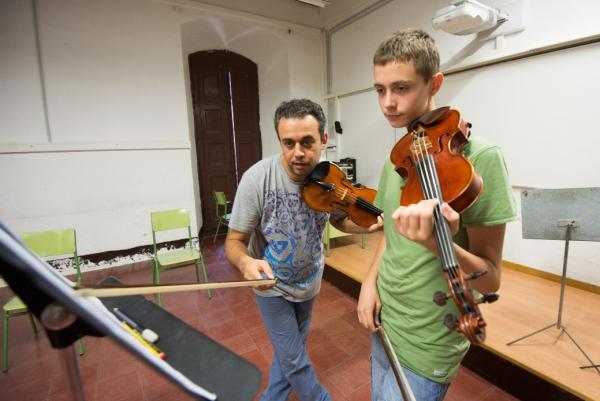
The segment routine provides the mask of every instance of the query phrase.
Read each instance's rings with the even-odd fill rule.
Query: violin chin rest
[[[318,163],[315,167],[310,174],[310,177],[314,180],[320,181],[324,179],[329,173],[330,167],[330,162],[326,161],[321,161],[323,162]]]

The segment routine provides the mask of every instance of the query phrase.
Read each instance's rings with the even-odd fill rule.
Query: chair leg
[[[221,222],[219,219],[218,225],[213,239],[213,245],[216,241],[216,239],[220,228]]]
[[[208,283],[208,280],[206,268],[203,256],[204,255],[200,254],[200,260],[202,267],[204,278],[205,283]],[[208,298],[211,299],[212,299],[212,293],[210,289],[208,289],[207,292]]]
[[[157,260],[153,258],[153,274],[154,284],[160,284],[160,268]],[[162,308],[163,306],[161,293],[156,293],[156,298],[159,306]]]
[[[82,283],[82,277],[80,267],[80,261],[79,259],[75,261],[76,273],[76,281],[77,285],[81,285]],[[76,257],[79,258],[79,256]]]
[[[196,282],[199,283],[200,283],[199,271],[199,267],[198,260],[197,258],[195,261],[194,259],[195,268]]]
[[[37,329],[37,325],[36,327],[35,321],[31,312],[28,312],[28,316],[30,320],[34,333],[38,334],[37,333],[38,331]]]
[[[9,317],[8,313],[4,310],[3,317],[3,358],[2,371],[7,373],[8,369],[8,323]]]
[[[84,349],[82,339],[78,339],[77,341],[77,345],[78,351],[80,356],[83,356],[85,352]]]

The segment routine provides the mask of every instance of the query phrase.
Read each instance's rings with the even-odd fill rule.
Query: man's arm
[[[374,332],[380,325],[380,320],[379,316],[381,308],[381,302],[377,291],[376,284],[379,264],[386,247],[385,237],[383,236],[378,245],[370,268],[365,278],[362,283],[357,307],[357,311],[359,322],[366,328]]]
[[[253,280],[262,279],[262,272],[269,280],[274,278],[271,267],[265,260],[252,258],[248,253],[247,245],[249,241],[251,234],[237,231],[233,229],[229,228],[225,243],[225,254],[229,262],[238,269],[246,280]],[[267,286],[258,286],[257,289],[264,290],[272,287],[272,284]]]
[[[339,230],[346,233],[352,233],[356,234],[363,233],[370,233],[382,230],[383,226],[383,220],[381,216],[377,216],[377,222],[374,224],[366,228],[358,225],[353,222],[348,216],[344,215],[341,217],[334,217],[334,212],[331,215],[330,221],[333,226]]]

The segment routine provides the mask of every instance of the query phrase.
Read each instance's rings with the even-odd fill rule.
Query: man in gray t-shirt
[[[303,401],[331,401],[330,395],[317,379],[306,350],[307,337],[315,298],[320,288],[324,262],[322,236],[329,214],[310,209],[304,202],[302,196],[302,183],[318,162],[329,137],[325,131],[325,118],[320,105],[305,99],[295,99],[281,104],[275,114],[275,126],[281,146],[281,153],[258,162],[244,173],[236,193],[225,248],[227,258],[249,280],[265,277],[278,279],[276,285],[270,288],[263,286],[255,289],[257,302],[274,351],[268,385],[261,397],[260,401],[285,401],[293,388]]]
[[[302,199],[302,182],[293,181],[287,174],[280,161],[280,155],[275,155],[257,163],[244,174],[237,191],[229,227],[234,230],[244,233],[251,233],[248,249],[249,257],[266,261],[278,281],[275,287],[260,291],[255,290],[259,296],[281,296],[290,301],[297,302],[310,300],[318,293],[324,264],[322,236],[329,214],[310,209]]]
[[[309,209],[302,197],[302,184],[319,161],[321,152],[326,146],[328,135],[325,131],[325,118],[320,105],[306,99],[295,99],[281,104],[276,111],[274,121],[281,148],[281,153],[258,162],[244,173],[236,193],[225,248],[227,258],[249,281],[264,277],[278,279],[274,287],[260,286],[255,289],[257,302],[274,351],[268,385],[261,397],[260,401],[285,401],[293,388],[302,401],[331,401],[330,395],[318,381],[307,354],[306,346],[313,306],[320,287],[324,263],[322,236],[329,214]],[[382,228],[383,222],[380,217],[377,223],[366,229],[358,226],[349,220],[343,212],[335,212],[331,222],[337,228],[346,232],[372,232]]]

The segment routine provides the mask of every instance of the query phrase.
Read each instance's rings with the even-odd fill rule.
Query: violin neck
[[[375,216],[379,216],[383,214],[383,211],[371,203],[365,200],[360,197],[358,197],[355,203],[357,205],[366,211],[370,213]]]
[[[445,219],[442,214],[440,205],[437,205],[434,211],[434,234],[437,247],[439,251],[443,269],[446,272],[455,271],[459,266],[455,250],[454,249],[452,237],[448,222]]]
[[[428,154],[416,164],[416,167],[420,181],[424,199],[437,199],[438,203],[434,210],[434,235],[444,271],[451,271],[459,267],[453,244],[452,235],[448,223],[441,213],[441,205],[444,202],[437,172],[432,155]]]

